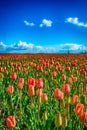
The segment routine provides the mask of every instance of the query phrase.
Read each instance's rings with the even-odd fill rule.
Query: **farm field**
[[[0,130],[10,130],[8,129],[15,130],[86,130],[87,128],[87,73],[87,55],[85,54],[11,54],[1,54],[0,57]]]

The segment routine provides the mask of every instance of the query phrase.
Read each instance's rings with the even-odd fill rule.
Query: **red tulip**
[[[23,85],[24,83],[24,78],[19,78],[19,83],[20,81]]]
[[[45,76],[47,73],[47,71],[45,69],[44,72]]]
[[[28,88],[28,95],[30,96],[34,96],[34,86],[33,85],[29,85]]]
[[[79,98],[78,95],[73,95],[72,100],[72,102],[73,104],[78,102]]]
[[[12,73],[11,74],[11,78],[12,80],[16,80],[17,76],[15,72],[14,72]]]
[[[87,112],[85,112],[81,114],[80,117],[81,122],[87,123]]]
[[[41,98],[43,102],[47,102],[48,98],[46,93],[43,93],[41,96]]]
[[[68,79],[68,83],[71,84],[72,84],[72,77],[69,77]]]
[[[77,115],[81,115],[82,114],[84,109],[84,105],[79,103],[76,105],[75,112]]]
[[[70,71],[70,67],[68,65],[66,68],[66,71]]]
[[[10,95],[11,94],[14,92],[14,87],[10,85],[7,87],[7,90]]]
[[[35,86],[35,79],[31,77],[29,78],[28,79],[28,85],[32,85]]]
[[[63,84],[63,89],[64,93],[70,93],[70,85],[69,84],[65,84],[64,86]]]
[[[0,67],[0,72],[3,72],[3,67]]]
[[[25,72],[27,72],[27,68],[25,66],[23,69],[23,72],[27,73]]]
[[[8,116],[6,120],[7,127],[10,129],[15,127],[16,125],[16,121],[14,116]]]
[[[42,87],[41,89],[37,89],[36,94],[37,96],[41,96],[42,94]]]
[[[20,70],[21,68],[19,64],[17,67],[17,70]]]
[[[86,96],[87,94],[87,85],[86,87]]]
[[[54,77],[56,76],[56,72],[55,71],[50,74]]]
[[[60,90],[59,88],[55,88],[54,90],[54,94],[55,98],[58,98],[59,100],[63,100],[64,95],[63,94]]]
[[[43,88],[43,82],[42,78],[40,78],[36,80],[36,84],[37,88],[40,88],[38,89]]]
[[[19,82],[18,85],[18,89],[21,90],[22,90],[23,86],[23,83]]]
[[[87,75],[85,78],[85,83],[87,83]]]
[[[43,72],[43,66],[38,66],[38,70],[41,72]]]
[[[72,66],[76,66],[77,64],[76,60],[75,62],[74,60],[72,63]]]
[[[66,75],[62,74],[62,80],[65,81],[66,79]]]
[[[73,77],[73,81],[75,82],[79,79],[77,77]]]

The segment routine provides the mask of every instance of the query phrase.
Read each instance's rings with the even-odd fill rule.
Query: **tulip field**
[[[85,54],[11,54],[1,54],[0,57],[0,130],[55,130],[87,130],[87,55]]]

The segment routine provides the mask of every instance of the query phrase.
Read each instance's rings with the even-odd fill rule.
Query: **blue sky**
[[[0,0],[0,48],[0,52],[3,53],[38,53],[42,52],[49,53],[67,52],[68,48],[71,52],[78,52],[85,51],[87,48],[86,44],[87,40],[87,1],[85,0]]]

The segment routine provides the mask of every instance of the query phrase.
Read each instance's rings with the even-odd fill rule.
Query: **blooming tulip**
[[[87,123],[87,112],[85,112],[81,114],[80,117],[81,122]]]
[[[8,116],[6,120],[7,127],[10,129],[15,127],[16,125],[16,121],[14,116]]]
[[[63,94],[60,90],[59,88],[55,88],[54,90],[54,94],[55,98],[58,98],[59,100],[63,100],[64,95]]]
[[[42,78],[40,78],[36,80],[36,84],[37,88],[43,88],[43,82]]]
[[[29,78],[28,79],[28,85],[32,85],[35,86],[35,79],[31,77]]]
[[[70,85],[69,84],[65,84],[64,86],[63,84],[63,89],[64,93],[70,93]]]
[[[79,103],[76,105],[75,112],[77,115],[81,115],[82,114],[84,109],[84,105]]]

